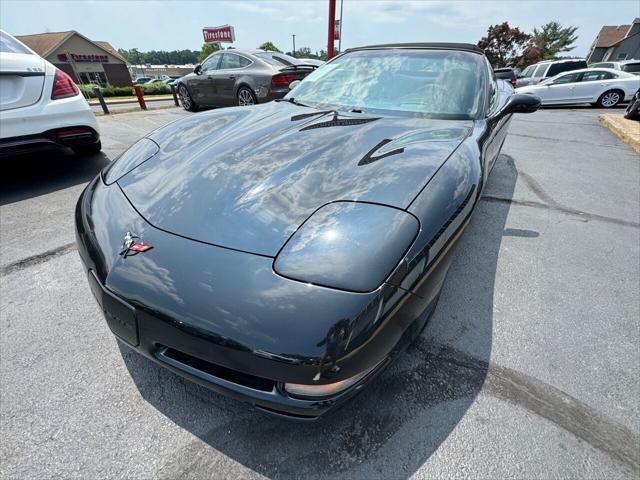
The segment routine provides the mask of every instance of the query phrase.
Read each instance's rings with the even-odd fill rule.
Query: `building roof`
[[[16,36],[16,38],[25,44],[42,57],[45,57],[53,50],[76,32],[74,31],[65,31],[63,32],[53,32],[29,35]]]
[[[594,48],[608,48],[615,45],[627,37],[631,29],[632,25],[620,25],[618,26],[603,26],[601,29],[594,42]],[[640,24],[640,18],[635,18],[632,24]]]
[[[103,41],[93,41],[76,31],[73,30],[61,32],[52,32],[19,36],[15,37],[33,50],[39,55],[44,58],[47,56],[73,35],[77,35],[86,40],[94,44],[99,48],[126,63],[127,61],[109,42]]]
[[[114,56],[124,62],[127,62],[126,58],[123,57],[109,42],[105,41],[94,41],[94,43],[95,43],[103,49],[106,50]]]

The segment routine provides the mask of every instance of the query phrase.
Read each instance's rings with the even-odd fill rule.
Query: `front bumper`
[[[137,214],[116,183],[107,188],[98,176],[82,193],[76,209],[76,235],[79,252],[89,276],[89,282],[113,333],[140,353],[183,377],[266,411],[298,419],[314,419],[339,405],[362,389],[406,342],[409,328],[425,308],[425,300],[386,283],[373,293],[361,294],[318,287],[280,277],[272,269],[272,258],[249,254],[197,242],[158,230]],[[285,383],[327,384],[346,379],[372,368],[371,373],[346,390],[328,398],[307,400],[288,395],[281,386]],[[130,229],[154,247],[147,252],[127,258],[119,256],[123,236]],[[337,327],[345,328],[348,335],[343,343],[335,339]]]
[[[88,277],[92,292],[101,308],[111,331],[132,349],[158,364],[187,379],[219,393],[251,405],[258,409],[268,413],[296,420],[314,420],[343,403],[356,394],[380,373],[387,364],[389,358],[384,359],[377,367],[358,383],[334,396],[322,399],[305,399],[292,397],[284,390],[282,382],[245,373],[241,371],[225,367],[219,363],[201,358],[208,356],[202,353],[216,349],[210,342],[194,334],[184,327],[157,317],[120,299],[100,283],[93,271],[88,271]],[[264,362],[264,359],[256,358],[256,362]]]

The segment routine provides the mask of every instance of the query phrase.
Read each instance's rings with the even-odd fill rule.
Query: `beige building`
[[[79,84],[93,83],[103,86],[131,86],[132,82],[127,66],[126,59],[119,54],[117,50],[106,41],[93,41],[75,31],[67,31],[36,34],[15,37],[28,46],[41,56],[72,77]]]

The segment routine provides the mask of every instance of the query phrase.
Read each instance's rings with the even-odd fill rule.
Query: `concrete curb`
[[[640,154],[640,122],[626,119],[622,114],[601,114],[599,117],[599,123],[603,126],[607,128],[617,136],[632,147],[636,152]]]
[[[138,106],[130,108],[126,108],[110,111],[109,116],[117,115],[122,113],[141,112],[156,110],[176,108],[181,108],[174,105],[168,105],[164,106],[148,106],[147,110],[143,110]],[[94,111],[94,116],[106,116],[108,115],[100,111]]]

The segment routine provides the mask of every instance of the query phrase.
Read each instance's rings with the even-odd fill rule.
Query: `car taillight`
[[[272,77],[271,81],[271,85],[274,86],[281,86],[288,85],[296,79],[295,75],[289,74],[277,74]]]
[[[514,76],[510,79],[510,83],[515,87],[517,82],[517,78]]]
[[[51,96],[52,100],[60,99],[75,96],[79,94],[79,90],[75,84],[70,76],[64,72],[56,68]]]

